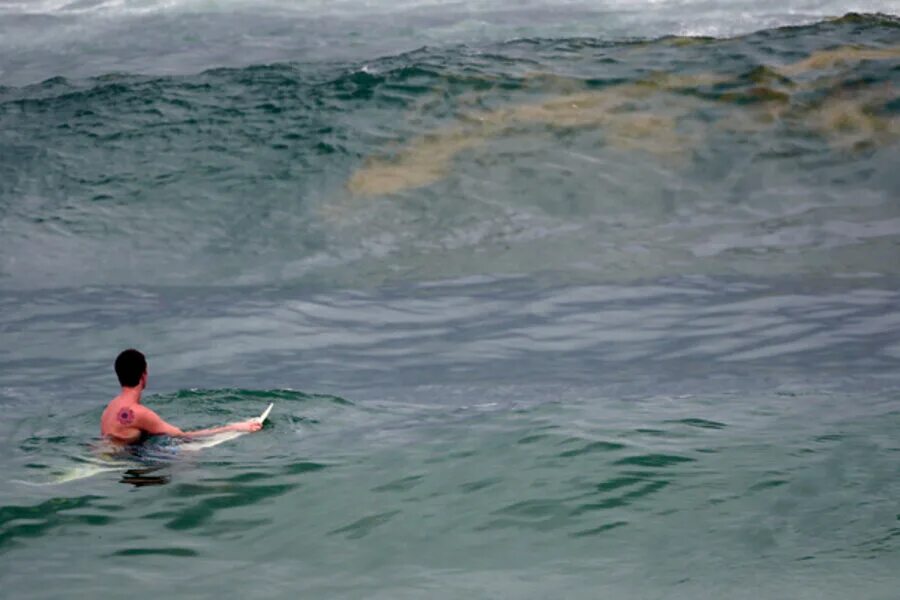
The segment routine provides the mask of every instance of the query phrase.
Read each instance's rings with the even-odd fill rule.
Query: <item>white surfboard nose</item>
[[[265,422],[269,415],[275,403],[270,403],[264,411],[260,416],[254,419],[257,422],[261,424]]]

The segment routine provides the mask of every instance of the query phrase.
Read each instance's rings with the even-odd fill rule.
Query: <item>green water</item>
[[[109,594],[111,582],[189,597],[236,589],[252,598],[295,594],[349,597],[456,597],[467,592],[486,597],[593,596],[598,593],[639,597],[694,597],[716,590],[729,597],[838,597],[866,590],[865,598],[890,598],[896,583],[897,522],[896,429],[900,421],[894,396],[825,390],[709,393],[628,397],[577,387],[508,386],[408,389],[415,398],[386,396],[359,404],[293,392],[186,392],[153,398],[155,407],[189,422],[189,413],[222,416],[248,412],[265,399],[277,401],[271,425],[263,432],[162,469],[169,485],[130,487],[140,479],[133,474],[99,476],[58,489],[16,490],[17,502],[4,495],[2,542],[6,585],[23,597],[43,597],[47,592],[30,587],[36,578],[52,589],[78,589],[84,595]],[[18,428],[24,439],[19,460],[41,461],[79,443],[72,437],[40,435],[41,421],[33,418]],[[848,416],[847,402],[865,402]],[[88,430],[94,421],[85,415],[77,420]]]
[[[44,21],[8,8],[0,48],[15,48],[0,65],[0,322],[0,598],[171,596],[265,598],[896,598],[900,563],[900,378],[900,178],[898,174],[900,29],[892,15],[854,15],[797,26],[719,38],[643,35],[682,32],[664,19],[626,35],[640,10],[622,10],[606,30],[591,20],[541,27],[539,6],[457,19],[450,9],[399,8],[393,30],[377,18],[343,46],[306,52],[294,33],[321,25],[323,41],[342,36],[358,21],[315,22],[293,13],[281,24],[217,7],[196,7],[183,24],[137,6],[133,22],[85,2],[46,19],[59,43],[21,34]],[[247,419],[276,403],[265,430],[199,452],[149,451],[85,480],[52,483],[96,460],[99,414],[117,391],[111,365],[118,350],[134,345],[150,362],[146,404],[183,429]],[[412,42],[380,36],[408,26]],[[70,41],[90,24],[93,37]],[[247,23],[268,23],[265,36]]]

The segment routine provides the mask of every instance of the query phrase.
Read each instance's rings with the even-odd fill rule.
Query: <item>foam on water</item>
[[[83,77],[115,72],[136,72],[152,74],[190,73],[217,66],[234,66],[295,60],[326,59],[357,60],[409,51],[424,45],[481,44],[520,38],[586,36],[610,40],[660,37],[666,35],[727,37],[780,26],[808,24],[851,11],[871,13],[896,11],[895,1],[871,0],[851,3],[799,1],[786,2],[741,0],[737,2],[711,3],[707,0],[568,2],[477,2],[447,3],[421,1],[400,3],[351,0],[339,2],[248,2],[241,0],[211,3],[199,0],[132,1],[128,0],[61,2],[28,1],[0,4],[0,56],[0,84],[25,84],[60,75]]]

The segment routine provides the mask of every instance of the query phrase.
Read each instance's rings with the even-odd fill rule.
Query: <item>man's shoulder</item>
[[[142,416],[141,407],[137,406],[123,406],[116,410],[115,418],[117,423],[122,426],[129,427],[134,427],[139,417]]]

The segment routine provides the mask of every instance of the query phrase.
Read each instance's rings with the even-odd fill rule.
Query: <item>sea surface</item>
[[[821,599],[897,600],[900,586],[900,6],[897,2],[701,0],[496,1],[2,0],[0,15],[0,598],[170,598]],[[109,457],[98,440],[100,412],[118,390],[111,363],[127,347],[140,348],[150,360],[146,404],[183,429],[201,428],[253,417],[275,402],[266,428],[215,447],[192,452],[166,440],[132,455]]]

